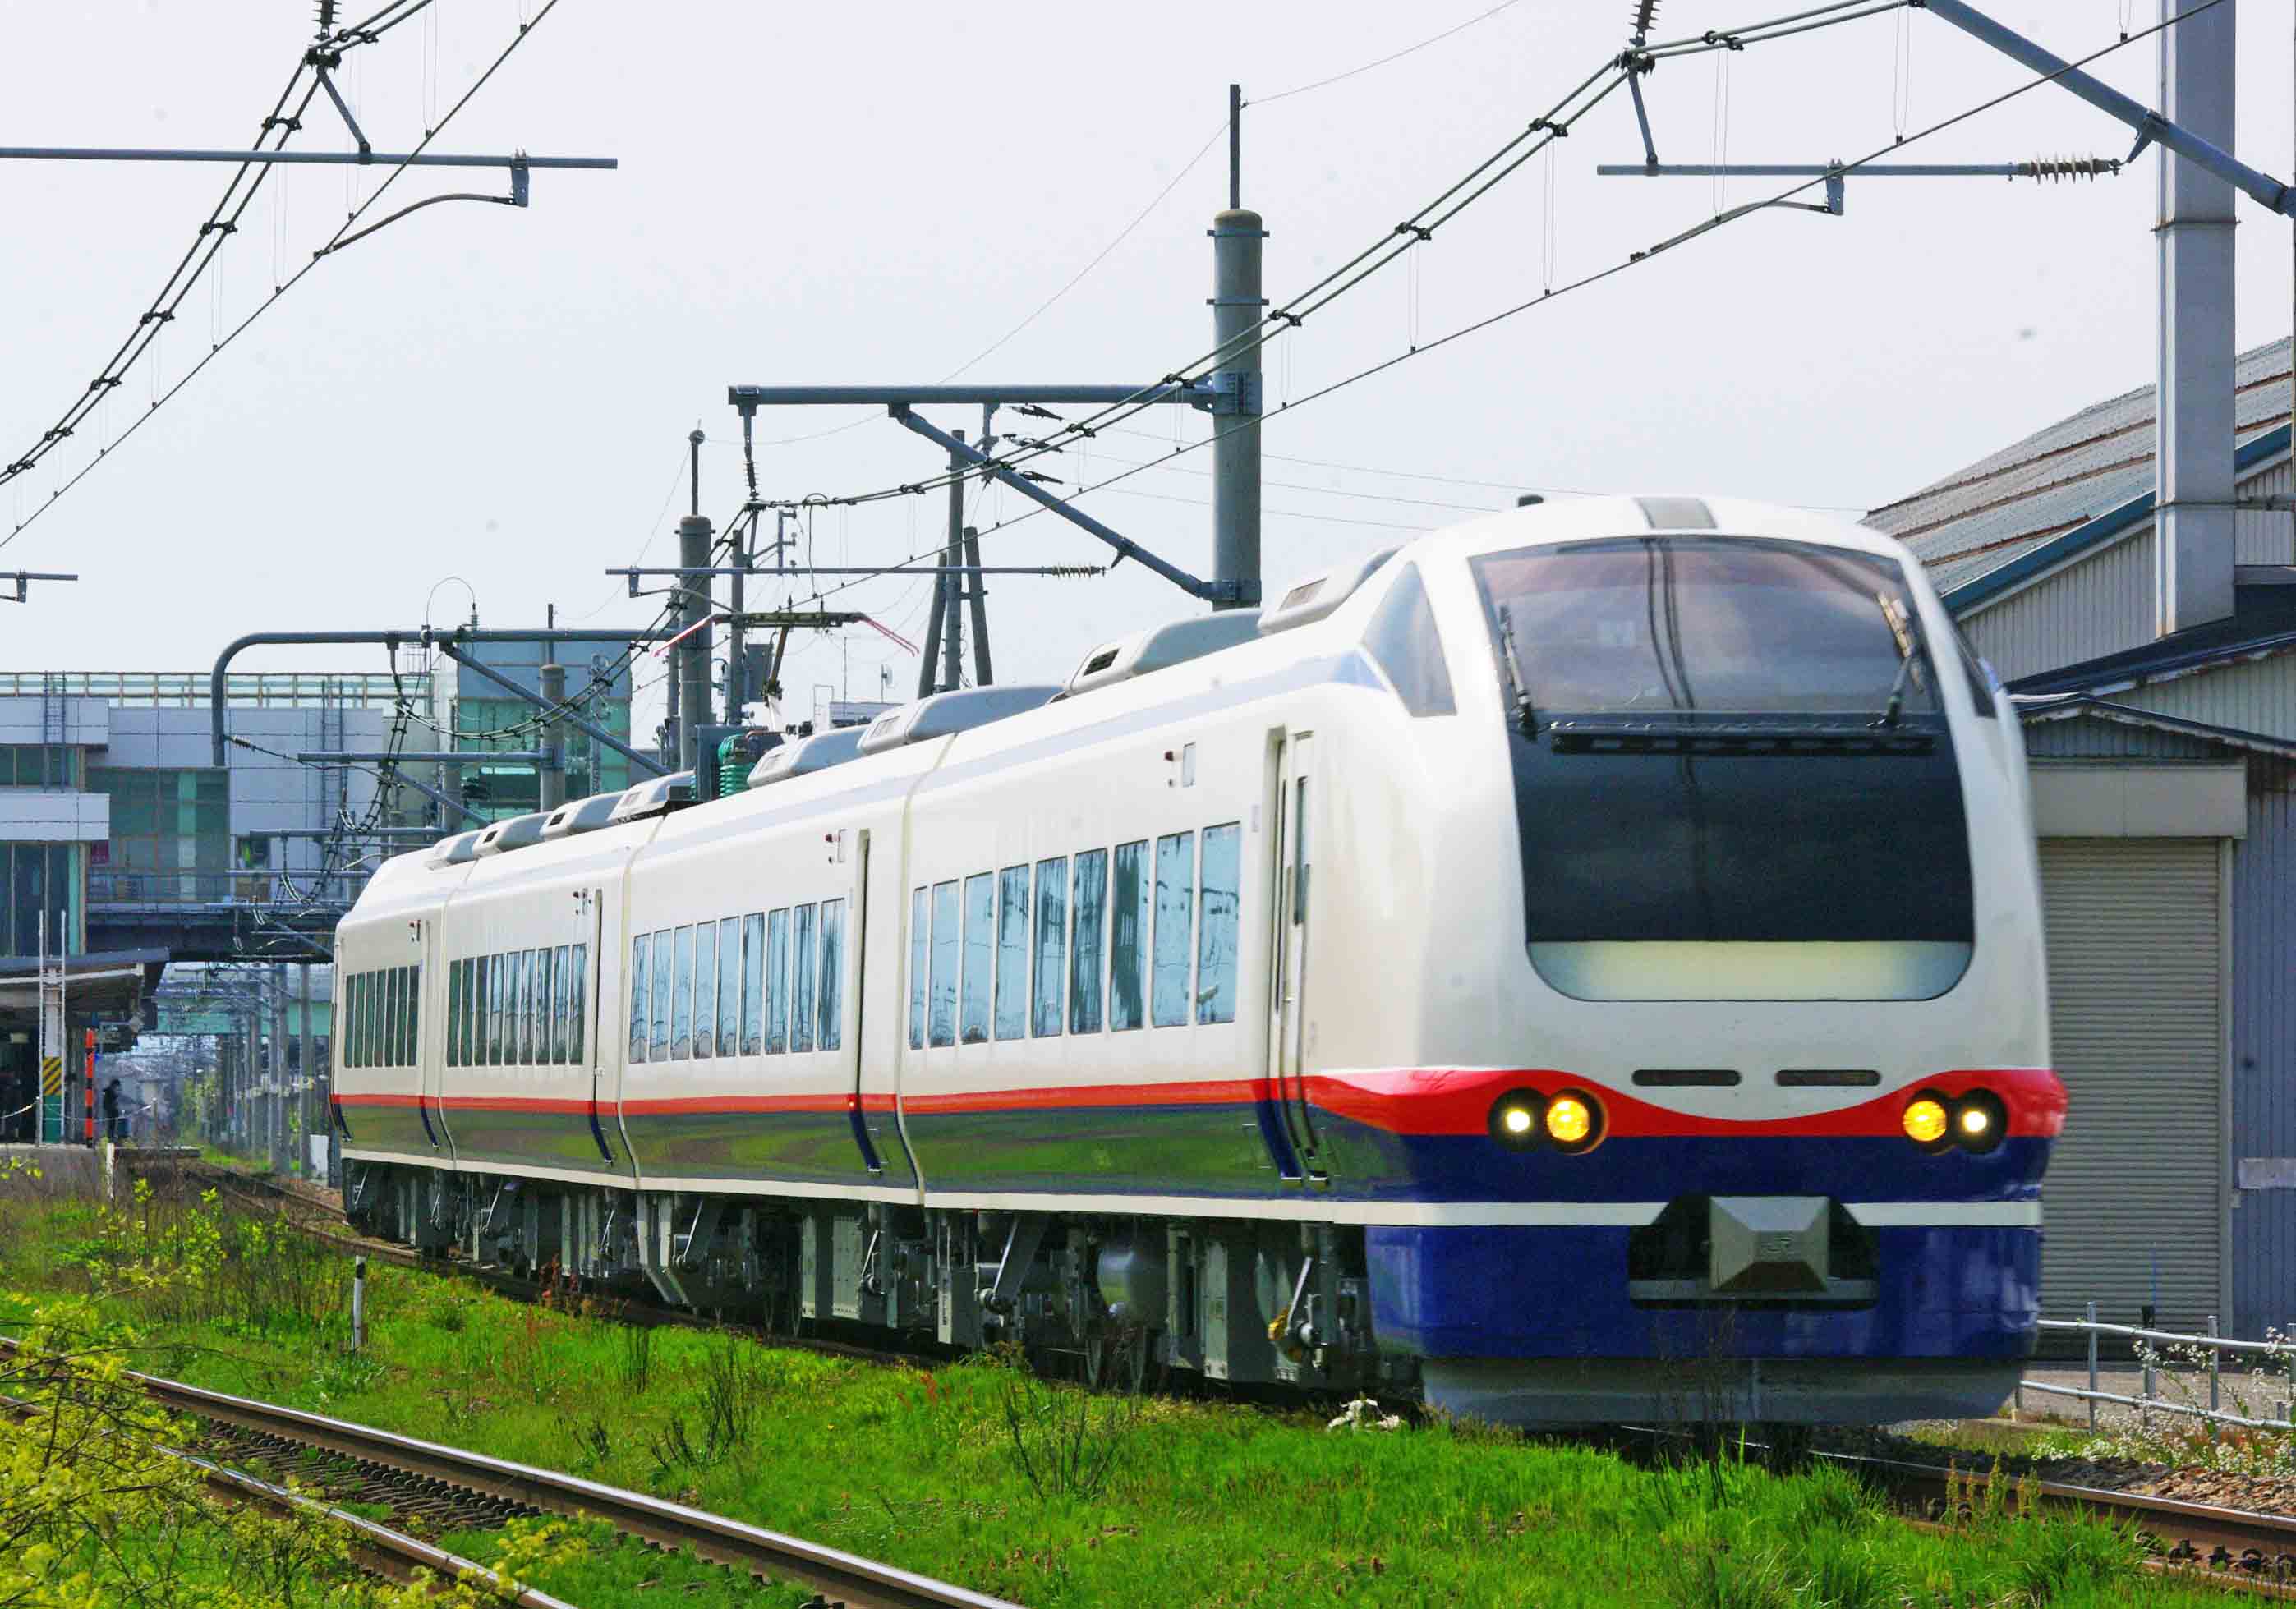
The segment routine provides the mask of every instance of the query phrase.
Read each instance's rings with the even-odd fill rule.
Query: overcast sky
[[[964,377],[1020,383],[1145,381],[1210,347],[1210,215],[1225,204],[1226,84],[1267,98],[1375,60],[1488,10],[1489,0],[1096,5],[610,4],[562,0],[433,148],[618,156],[619,173],[537,174],[532,208],[430,208],[322,265],[133,438],[4,549],[0,566],[80,573],[0,612],[0,667],[203,670],[226,640],[251,629],[380,628],[480,616],[487,625],[643,624],[605,566],[673,560],[687,430],[707,431],[702,504],[720,519],[740,501],[739,429],[728,383],[939,382],[1018,325],[1173,187],[1096,268]],[[1268,423],[1267,585],[1538,489],[1706,491],[1858,510],[1907,492],[2087,403],[2152,377],[2155,158],[2086,185],[1851,178],[1846,217],[1769,211]],[[1267,215],[1269,294],[1302,287],[1432,197],[1620,47],[1627,0],[1518,0],[1423,51],[1244,113],[1244,200]],[[1417,253],[1270,350],[1269,400],[1279,403],[1537,293],[1601,267],[1758,192],[1753,181],[1598,179],[1593,165],[1639,157],[1630,106],[1618,96],[1557,151],[1529,164]],[[308,41],[309,4],[71,5],[0,0],[0,143],[243,147]],[[215,166],[0,163],[0,462],[33,443],[132,326],[229,174]],[[1661,68],[1647,86],[1662,159],[1807,161],[1858,155],[2016,85],[2023,70],[1918,12]],[[377,149],[403,149],[474,77],[540,0],[445,0],[352,60],[347,86]],[[159,380],[168,384],[335,225],[376,175],[290,167],[166,339]],[[991,636],[1000,680],[1062,678],[1094,642],[1197,606],[1130,566],[1107,580],[992,582]],[[849,493],[931,474],[934,450],[878,414],[846,410],[763,416],[759,477],[768,496]],[[2126,129],[2047,88],[1913,146],[1907,159],[1990,162],[2127,152]],[[1209,455],[1197,453],[1089,499],[1100,518],[1188,569],[1210,572]],[[2237,148],[2282,176],[2291,168],[2292,5],[2245,0]],[[936,538],[947,506],[939,494],[817,516],[810,551],[822,563],[894,561]],[[2243,202],[2237,319],[2243,346],[2288,333],[2292,288],[2288,225]],[[1996,0],[1995,15],[2070,56],[2158,18],[2147,0]],[[815,685],[914,688],[915,659],[867,630],[805,643],[788,676],[802,710]],[[1202,417],[1171,409],[1042,466],[1073,484],[1204,434]],[[1093,539],[1044,516],[984,538],[989,563],[1101,562]],[[1677,36],[1802,8],[1782,0],[1666,0],[1659,31]],[[921,641],[926,586],[888,579],[840,596]],[[142,372],[57,460],[69,474],[151,401]],[[2155,98],[2156,46],[2139,41],[2096,69],[2148,103]],[[268,650],[242,668],[381,667],[377,651]],[[0,492],[0,536],[49,495],[46,468]],[[387,203],[503,182],[482,173],[410,175]],[[972,512],[984,530],[1023,508],[995,490]],[[323,118],[299,141],[344,144]]]

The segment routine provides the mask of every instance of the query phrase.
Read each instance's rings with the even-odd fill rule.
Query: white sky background
[[[936,382],[1013,327],[1111,241],[1221,124],[1228,80],[1266,95],[1373,61],[1486,9],[1489,0],[1001,6],[991,18],[926,6],[562,3],[434,148],[619,156],[618,174],[537,173],[532,208],[430,208],[323,265],[97,471],[0,553],[0,567],[80,572],[0,615],[0,667],[204,669],[242,631],[415,625],[442,576],[466,580],[487,625],[644,624],[605,566],[673,560],[687,430],[705,429],[704,510],[722,520],[741,495],[733,383]],[[1850,178],[1846,218],[1768,212],[1267,424],[1267,585],[1459,517],[1529,488],[1703,491],[1858,510],[1892,498],[2152,372],[2154,157],[2118,179],[2081,185]],[[1300,288],[1446,186],[1620,45],[1627,0],[1524,0],[1392,65],[1245,113],[1244,201],[1267,215],[1269,295]],[[1592,166],[1641,154],[1623,92],[1558,148],[1551,242],[1541,158],[1419,251],[1270,349],[1271,404],[1536,293],[1549,249],[1561,283],[1711,215],[1710,181],[1597,179]],[[85,5],[0,0],[0,143],[246,145],[308,38],[309,4]],[[0,459],[36,441],[128,330],[229,176],[219,167],[0,162]],[[1889,15],[1727,57],[1727,118],[1718,118],[1716,57],[1665,64],[1647,86],[1662,159],[1808,161],[1862,155],[1891,137],[1899,20]],[[963,378],[1021,383],[1146,381],[1210,347],[1209,216],[1226,201],[1224,141],[1061,303]],[[991,580],[991,638],[1000,680],[1060,679],[1095,642],[1197,606],[1129,565],[1105,581]],[[285,168],[283,218],[267,195],[165,341],[166,381],[331,230],[377,173]],[[863,490],[932,474],[935,450],[881,416],[848,410],[761,415],[760,485],[768,496]],[[2128,132],[2059,90],[2043,89],[1906,151],[1922,162],[2126,154]],[[1099,517],[1186,569],[1210,571],[1209,454],[1196,453],[1087,500]],[[2291,169],[2292,5],[2243,4],[2237,149],[2275,175]],[[2028,75],[1932,17],[1909,16],[1909,130],[2012,86]],[[429,49],[420,20],[353,54],[348,89],[378,149],[404,149],[420,131]],[[816,563],[890,562],[939,536],[940,493],[817,517]],[[2243,346],[2289,331],[2289,226],[2242,202],[2238,324]],[[2149,0],[1995,0],[1994,15],[2071,57],[2157,18]],[[457,95],[539,0],[439,0],[436,104]],[[801,715],[817,682],[914,689],[916,662],[868,631],[804,643],[788,674]],[[1041,466],[1072,484],[1209,425],[1167,409]],[[1095,540],[1046,515],[983,538],[987,563],[1103,562]],[[1659,31],[1669,37],[1800,8],[1781,0],[1667,0]],[[840,596],[921,642],[926,584],[885,580]],[[240,668],[381,668],[377,650],[264,650]],[[2150,40],[2105,61],[2100,76],[2149,104],[2158,97]],[[500,174],[432,172],[401,180],[383,210],[434,190],[504,188]],[[0,491],[1,535],[55,484],[47,469]],[[140,373],[110,404],[111,435],[151,398]],[[348,143],[317,103],[300,143]],[[995,490],[972,517],[983,529],[1022,506]],[[430,617],[462,618],[469,598],[447,584]],[[97,445],[85,433],[58,456],[68,473]]]

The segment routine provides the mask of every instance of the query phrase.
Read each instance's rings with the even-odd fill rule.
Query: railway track
[[[2029,1477],[2024,1483],[2042,1512],[2078,1515],[2132,1528],[2144,1540],[2157,1568],[2190,1579],[2296,1597],[2296,1518]],[[1825,1451],[1813,1455],[1850,1469],[1894,1496],[1910,1511],[1932,1523],[1949,1523],[1972,1491],[1984,1489],[1993,1478],[1988,1473],[1863,1454]],[[367,1241],[290,1217],[299,1229],[351,1250],[406,1267],[465,1275],[510,1295],[532,1298],[544,1287],[504,1272],[431,1257],[386,1243]],[[275,1183],[195,1164],[244,1199],[297,1202],[305,1199]],[[703,1316],[627,1303],[619,1315],[637,1323],[730,1328]],[[887,1362],[914,1362],[903,1354],[808,1338],[769,1335],[772,1343]],[[1632,1433],[1653,1443],[1689,1439],[1671,1431],[1638,1428]]]
[[[490,1456],[128,1370],[122,1377],[172,1411],[224,1428],[274,1455],[315,1450],[349,1462],[370,1491],[390,1501],[387,1472],[404,1477],[427,1497],[443,1498],[488,1516],[478,1523],[536,1511],[603,1521],[622,1533],[669,1548],[691,1548],[699,1556],[759,1576],[810,1589],[824,1609],[1019,1609],[1010,1602],[689,1506]],[[331,1510],[380,1548],[425,1548],[433,1569],[480,1568],[340,1510]],[[194,1461],[242,1499],[313,1502],[257,1477],[201,1458]],[[0,1337],[0,1350],[13,1353],[17,1344]],[[536,1609],[555,1602],[537,1595]]]

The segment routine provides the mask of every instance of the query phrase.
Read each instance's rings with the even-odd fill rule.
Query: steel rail
[[[415,1568],[430,1569],[447,1583],[474,1580],[491,1583],[501,1601],[526,1609],[578,1609],[575,1605],[540,1590],[520,1585],[512,1595],[501,1576],[492,1569],[365,1518],[192,1454],[163,1446],[160,1450],[201,1471],[209,1484],[228,1498],[256,1502],[288,1514],[312,1514],[343,1525],[352,1532],[351,1550],[371,1567],[405,1581],[412,1579]]]
[[[497,1572],[365,1517],[180,1449],[153,1442],[155,1451],[200,1472],[202,1480],[229,1500],[255,1502],[290,1515],[310,1515],[340,1523],[352,1532],[351,1551],[366,1567],[402,1581],[411,1581],[417,1568],[430,1569],[448,1582],[474,1580],[490,1583],[500,1601],[526,1609],[577,1609],[576,1605],[537,1589],[521,1587],[512,1594]],[[37,1404],[12,1395],[0,1395],[0,1411],[21,1417],[37,1412]],[[23,1351],[18,1342],[0,1336],[0,1352],[14,1355]]]
[[[851,1609],[1020,1609],[1008,1601],[731,1518],[610,1485],[320,1415],[209,1390],[135,1371],[121,1375],[155,1401],[179,1412],[537,1508],[604,1520],[621,1531],[671,1548],[685,1546],[713,1562],[765,1571],[840,1601]],[[0,1352],[19,1352],[20,1343],[0,1336]]]

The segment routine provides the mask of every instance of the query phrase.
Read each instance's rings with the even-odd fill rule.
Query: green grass
[[[1090,1398],[993,1357],[942,1368],[885,1367],[694,1331],[629,1327],[600,1316],[519,1304],[439,1275],[370,1266],[368,1352],[346,1357],[345,1258],[272,1236],[255,1243],[217,1207],[152,1208],[123,1228],[82,1205],[0,1202],[0,1298],[101,1286],[149,1337],[149,1365],[184,1378],[664,1495],[1037,1606],[1128,1604],[1650,1605],[1787,1606],[2215,1605],[2218,1596],[2145,1576],[2128,1539],[2093,1524],[1987,1515],[1943,1536],[1902,1524],[1839,1470],[1784,1476],[1729,1459],[1651,1472],[1597,1451],[1440,1420],[1400,1432],[1327,1432],[1323,1411],[1275,1411],[1223,1401]],[[753,1602],[746,1578],[641,1549],[605,1545],[533,1582],[589,1608],[716,1594]],[[180,1246],[193,1266],[180,1281],[159,1266]],[[492,1543],[480,1535],[447,1544],[483,1561]]]

